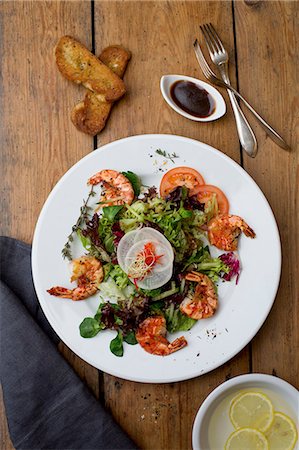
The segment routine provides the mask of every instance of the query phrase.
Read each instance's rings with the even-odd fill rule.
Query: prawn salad
[[[117,356],[123,356],[125,344],[138,344],[146,351],[154,355],[166,356],[188,345],[184,335],[171,342],[167,333],[188,331],[199,321],[213,316],[218,308],[217,283],[235,279],[237,284],[240,273],[240,263],[237,255],[238,239],[242,231],[247,237],[255,238],[255,233],[241,217],[229,213],[229,203],[225,195],[218,187],[206,184],[200,173],[190,167],[177,167],[163,174],[158,193],[157,187],[144,187],[138,175],[130,171],[121,173],[110,169],[100,171],[88,180],[91,190],[81,209],[80,217],[73,227],[62,253],[63,257],[72,261],[71,281],[77,284],[72,290],[58,285],[47,290],[50,295],[77,301],[86,299],[95,294],[99,295],[99,306],[93,317],[85,317],[79,326],[82,338],[91,338],[109,328],[117,333],[110,343],[110,351]],[[80,258],[73,259],[71,251],[73,239],[79,239],[85,250]],[[217,257],[212,257],[209,249],[213,246],[224,252]],[[95,198],[96,204],[92,208],[88,203],[90,199]],[[94,191],[99,186],[99,192]]]

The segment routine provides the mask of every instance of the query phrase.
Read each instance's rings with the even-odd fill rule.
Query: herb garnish
[[[71,244],[74,240],[73,235],[75,233],[89,220],[89,215],[91,208],[88,204],[90,198],[94,196],[95,194],[94,190],[92,186],[90,191],[86,200],[83,200],[83,204],[80,208],[80,215],[76,223],[73,225],[72,230],[67,239],[67,241],[62,250],[62,252],[63,258],[67,258],[68,260],[72,260],[71,248]]]
[[[174,163],[175,163],[174,158],[179,158],[179,156],[174,152],[170,154],[164,150],[160,149],[156,149],[155,151],[158,155],[162,156],[167,159],[168,159]]]

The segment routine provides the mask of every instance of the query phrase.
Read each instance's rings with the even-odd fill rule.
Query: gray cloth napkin
[[[0,301],[0,379],[2,384],[5,407],[11,439],[16,449],[73,449],[87,449],[91,450],[102,449],[134,449],[138,448],[115,422],[111,416],[94,397],[57,350],[58,337],[50,326],[41,309],[35,293],[31,273],[31,246],[11,238],[0,237],[0,266],[1,270]]]

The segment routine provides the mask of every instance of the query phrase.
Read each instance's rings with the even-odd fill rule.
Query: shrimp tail
[[[102,177],[102,173],[100,172],[97,173],[88,179],[88,180],[87,184],[90,185],[96,185],[103,181],[104,181]]]
[[[51,295],[63,298],[71,298],[72,294],[72,290],[62,287],[58,286],[56,286],[47,290],[47,292]]]
[[[251,238],[255,238],[256,234],[253,229],[246,224],[246,226],[242,227],[242,230],[246,236]]]
[[[183,348],[188,345],[187,341],[184,336],[181,336],[173,341],[173,342],[168,345],[168,348],[170,352],[171,353],[175,352]]]

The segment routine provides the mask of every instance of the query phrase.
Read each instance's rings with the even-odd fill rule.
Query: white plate
[[[262,392],[268,396],[272,402],[275,411],[281,412],[289,416],[297,426],[299,419],[299,394],[296,388],[280,378],[265,374],[253,373],[254,374],[243,375],[235,377],[223,383],[211,392],[201,405],[198,411],[194,421],[192,433],[192,444],[193,450],[223,450],[227,439],[234,430],[229,418],[229,411],[231,400],[241,391],[255,391]],[[298,449],[298,440],[294,449]]]
[[[69,170],[56,185],[45,203],[38,220],[33,240],[32,259],[33,279],[41,306],[50,324],[65,344],[83,359],[100,370],[125,379],[143,382],[173,382],[192,378],[205,373],[221,365],[238,353],[255,335],[268,315],[276,295],[279,282],[281,266],[281,252],[279,234],[272,211],[263,194],[253,180],[239,165],[219,151],[201,142],[173,135],[140,135],[112,142],[86,156]],[[116,357],[109,351],[109,344],[116,332],[107,330],[90,339],[83,339],[79,333],[79,325],[85,316],[94,316],[100,299],[96,296],[84,301],[76,302],[51,296],[45,290],[57,285],[68,287],[70,274],[68,264],[60,255],[72,226],[76,222],[82,202],[87,196],[89,189],[86,184],[87,179],[100,169],[109,168],[121,171],[130,170],[138,174],[145,185],[159,185],[163,171],[181,165],[193,167],[201,173],[207,183],[216,185],[225,192],[229,200],[231,213],[241,215],[256,232],[256,239],[240,238],[239,248],[242,270],[238,285],[233,282],[219,283],[219,308],[213,318],[199,321],[189,332],[178,333],[172,337],[184,334],[188,342],[187,347],[165,358],[148,354],[138,345],[132,346],[125,344],[123,357]],[[179,155],[174,164],[155,153],[157,148]]]

